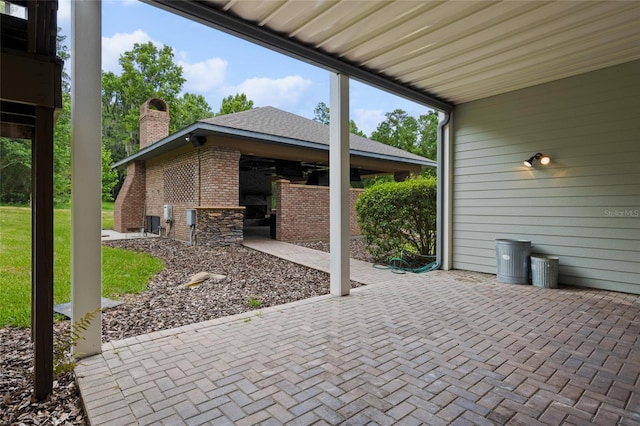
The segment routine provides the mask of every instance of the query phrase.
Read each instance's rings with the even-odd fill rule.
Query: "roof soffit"
[[[172,2],[168,0],[144,0],[151,3],[298,58],[347,74],[356,79],[442,110],[449,110],[451,104],[462,103],[638,59],[640,53],[640,2],[593,1],[551,2],[529,1],[510,2],[492,1],[473,2],[461,1],[448,2],[436,1],[367,2],[346,0],[303,2],[292,0],[267,1],[205,0],[197,2]],[[235,22],[243,27],[232,28]]]

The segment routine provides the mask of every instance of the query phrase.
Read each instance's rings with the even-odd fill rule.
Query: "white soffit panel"
[[[299,43],[348,62],[411,88],[422,90],[455,104],[465,102],[634,60],[640,58],[640,1],[372,1],[340,0],[336,1],[268,0],[204,0],[203,4]]]

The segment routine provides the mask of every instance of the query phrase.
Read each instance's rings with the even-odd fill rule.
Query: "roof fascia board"
[[[428,92],[416,89],[345,60],[339,59],[327,53],[262,27],[257,26],[240,18],[221,11],[209,5],[194,1],[156,0],[141,0],[147,3],[187,18],[278,52],[304,61],[313,65],[319,66],[330,71],[344,73],[352,78],[391,93],[447,113],[453,110],[454,105],[435,96]]]
[[[350,155],[353,155],[363,157],[380,159],[390,161],[394,161],[432,167],[437,167],[437,163],[435,161],[425,158],[422,160],[405,158],[386,154],[373,153],[365,151],[356,150],[350,149]]]
[[[183,139],[200,128],[200,123],[197,122],[189,126],[154,143],[141,149],[136,153],[129,156],[112,165],[112,169],[118,168],[136,160],[142,160],[155,157],[155,151],[156,151],[163,147],[167,148],[167,151],[176,148],[169,146],[172,142],[181,139]]]
[[[208,135],[210,134],[255,140],[256,141],[324,151],[329,151],[329,146],[325,144],[284,137],[280,136],[226,127],[203,122],[197,122],[157,142],[142,149],[136,153],[114,164],[112,168],[116,168],[121,167],[133,161],[140,160],[146,160],[177,147],[176,141],[182,140],[190,134],[198,133]],[[424,160],[405,158],[392,155],[350,149],[350,155],[380,159],[427,166],[435,166],[435,162],[426,158]]]

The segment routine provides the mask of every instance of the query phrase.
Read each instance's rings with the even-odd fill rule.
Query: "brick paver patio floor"
[[[102,354],[85,359],[75,371],[91,425],[170,424],[301,424],[446,424],[469,425],[499,424],[552,425],[567,424],[640,425],[640,296],[586,289],[566,288],[556,290],[497,283],[494,276],[460,271],[399,275],[377,270],[375,283],[355,290],[347,297],[325,296],[105,344]]]

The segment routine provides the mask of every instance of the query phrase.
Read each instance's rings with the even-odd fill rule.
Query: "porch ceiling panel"
[[[335,71],[347,72],[357,79],[393,91],[399,86],[406,90],[401,95],[446,110],[448,105],[466,102],[606,67],[640,58],[640,2],[600,1],[517,1],[355,1],[351,0],[321,1],[280,0],[268,1],[206,0],[187,2],[174,2],[166,0],[145,0],[151,3],[223,30]],[[234,26],[224,18],[241,22],[243,27]],[[267,41],[264,34],[275,37]],[[386,87],[381,81],[392,83]]]

